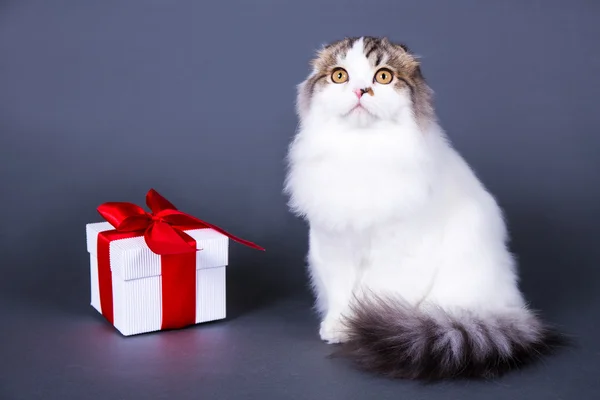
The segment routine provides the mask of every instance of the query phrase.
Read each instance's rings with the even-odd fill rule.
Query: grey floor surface
[[[569,327],[569,331],[577,337],[577,347],[547,359],[541,364],[491,382],[457,382],[429,385],[400,381],[392,381],[359,372],[344,361],[328,357],[330,347],[318,340],[317,322],[310,309],[310,299],[305,293],[255,302],[250,298],[229,307],[238,309],[227,320],[180,330],[124,338],[89,307],[83,304],[61,310],[23,302],[4,301],[0,309],[2,324],[0,355],[0,398],[5,400],[32,399],[414,399],[600,399],[600,347],[597,339],[600,335],[600,327],[585,314],[550,315],[553,321]]]

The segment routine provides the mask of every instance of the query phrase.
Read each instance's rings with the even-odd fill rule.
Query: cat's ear
[[[408,47],[408,46],[402,43],[395,43],[389,42],[393,47],[402,54],[402,58],[406,66],[410,69],[416,74],[420,75],[420,56],[412,52]]]
[[[333,50],[334,48],[334,44],[322,44],[320,48],[315,52],[315,55],[311,62],[311,66],[313,69],[313,73],[316,73],[324,65],[328,65],[335,62],[335,58]]]
[[[396,46],[403,50],[406,53],[411,53],[410,49],[404,44],[402,43],[397,43]]]
[[[313,55],[312,59],[311,59],[309,64],[311,68],[311,73],[313,73],[318,70],[320,61],[324,56],[326,52],[328,47],[326,44],[322,44],[321,47],[316,50]]]
[[[387,46],[389,46],[402,53],[405,53],[410,54],[410,50],[409,49],[405,44],[397,42],[392,41],[388,38],[384,36],[381,40],[382,45]]]

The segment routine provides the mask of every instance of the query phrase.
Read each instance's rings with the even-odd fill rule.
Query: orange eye
[[[376,74],[375,75],[375,81],[381,84],[389,84],[393,79],[393,74],[389,69],[383,68],[379,70],[378,70]]]
[[[348,79],[348,73],[342,68],[336,68],[332,73],[331,78],[333,82],[339,84],[344,83],[349,80]]]

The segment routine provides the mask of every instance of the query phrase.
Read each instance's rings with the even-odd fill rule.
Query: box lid
[[[120,239],[111,241],[109,251],[111,268],[112,272],[124,280],[129,280],[161,275],[160,255],[153,253],[146,244],[143,235],[134,238]],[[229,238],[213,229],[204,229],[185,230],[185,232],[197,241],[197,249],[203,249],[196,253],[196,269],[202,269],[226,266],[228,262],[228,250]],[[114,229],[112,225],[107,222],[86,224],[87,252],[96,257],[98,233]]]

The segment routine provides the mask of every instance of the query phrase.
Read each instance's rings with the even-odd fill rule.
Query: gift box
[[[151,213],[132,203],[103,203],[97,211],[108,221],[86,224],[87,247],[90,257],[91,305],[107,319],[120,332],[126,336],[161,330],[181,328],[200,323],[224,319],[226,315],[226,268],[228,264],[229,239],[257,249],[264,250],[260,246],[234,236],[218,227],[179,211],[168,201],[154,190],[150,190],[145,198]]]

